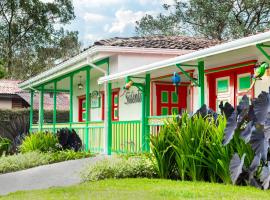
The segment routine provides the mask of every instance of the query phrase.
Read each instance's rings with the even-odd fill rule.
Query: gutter
[[[177,64],[182,64],[186,62],[195,61],[202,59],[206,57],[215,55],[234,50],[254,45],[261,43],[270,41],[270,31],[267,32],[263,33],[262,33],[247,37],[239,39],[229,42],[211,47],[190,53],[180,56],[165,60],[150,64],[146,65],[136,68],[124,71],[124,72],[117,73],[107,76],[99,78],[98,83],[100,84],[117,79],[124,78],[128,76],[135,75],[167,67],[174,66]]]
[[[60,64],[50,69],[31,78],[25,81],[18,84],[21,89],[25,89],[29,87],[29,85],[33,85],[32,86],[44,83],[52,79],[51,76],[55,75],[63,70],[67,69],[72,66],[78,64],[76,63],[81,62],[85,59],[86,59],[99,52],[110,53],[132,53],[149,54],[153,54],[174,55],[180,55],[190,51],[189,50],[169,49],[146,48],[125,47],[107,46],[106,46],[94,46],[90,48],[79,54]]]

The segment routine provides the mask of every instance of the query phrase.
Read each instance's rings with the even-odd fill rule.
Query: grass
[[[152,200],[166,199],[170,200],[181,199],[205,199],[209,200],[224,199],[222,200],[233,199],[241,200],[243,199],[248,200],[269,199],[270,195],[270,191],[264,191],[249,187],[244,187],[220,184],[200,182],[196,182],[176,181],[160,179],[110,179],[96,182],[89,182],[73,186],[52,188],[44,190],[39,190],[13,193],[6,196],[0,197],[0,200],[11,200],[15,199],[26,200],[30,199],[41,200],[50,200],[55,199],[59,200],[63,199],[76,200],[92,199],[111,200],[115,199],[120,200],[133,199],[137,200],[146,199]]]

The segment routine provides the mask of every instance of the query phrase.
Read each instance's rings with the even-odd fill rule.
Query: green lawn
[[[68,199],[81,200],[92,199],[102,199],[106,200],[113,199],[121,200],[132,199],[138,200],[145,199],[149,200],[150,199],[156,200],[163,199],[173,199],[171,200],[180,199],[213,199],[217,200],[222,199],[235,199],[239,200],[243,199],[245,200],[252,199],[256,200],[265,199],[270,199],[270,191],[262,191],[255,188],[247,187],[241,187],[229,185],[217,184],[198,182],[186,182],[166,180],[148,179],[121,179],[119,180],[106,180],[102,181],[85,183],[74,186],[54,188],[44,190],[40,190],[25,192],[17,192],[0,198],[1,199],[31,200],[29,199],[38,200],[55,200]]]

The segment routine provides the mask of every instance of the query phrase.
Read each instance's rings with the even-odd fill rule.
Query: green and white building
[[[55,132],[59,129],[67,127],[75,129],[82,139],[86,150],[107,154],[131,152],[149,151],[149,139],[151,134],[157,134],[163,124],[163,120],[184,109],[190,112],[196,111],[201,105],[206,104],[217,112],[219,101],[228,101],[234,106],[244,94],[254,98],[263,90],[267,91],[270,84],[270,72],[267,70],[263,77],[249,90],[256,63],[264,62],[270,62],[270,31],[248,37],[224,43],[216,41],[183,36],[168,37],[162,36],[149,37],[117,38],[99,41],[79,54],[60,64],[19,84],[21,88],[30,92],[32,106],[35,93],[40,93],[39,106],[39,124],[33,124],[33,109],[30,110],[30,131],[45,130]],[[70,120],[65,123],[57,123],[57,95],[63,92],[68,93],[70,97],[69,107],[70,111]],[[53,124],[44,123],[44,93],[53,93],[54,107]],[[177,92],[171,80],[172,75],[175,71],[180,75],[181,81]],[[123,87],[131,86],[128,91]]]

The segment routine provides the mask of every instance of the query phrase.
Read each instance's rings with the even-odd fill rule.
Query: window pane
[[[250,85],[251,85],[251,81],[250,76],[246,76],[244,77],[239,77],[239,90],[244,90],[249,89]]]
[[[168,91],[162,91],[162,103],[168,103]]]
[[[116,107],[114,110],[114,119],[118,119],[118,109]]]
[[[162,107],[162,115],[168,115],[168,107]]]
[[[83,111],[82,114],[82,120],[85,121],[86,121],[86,111]]]
[[[86,101],[84,99],[82,102],[82,108],[85,109],[86,109]]]
[[[171,109],[171,113],[174,115],[180,114],[179,113],[178,107],[174,107]]]
[[[224,79],[222,80],[218,80],[217,83],[217,92],[219,93],[228,92],[229,84],[229,80],[228,79]]]
[[[114,104],[117,105],[118,103],[118,95],[114,95]]]
[[[172,103],[178,103],[178,96],[176,92],[172,92]]]

